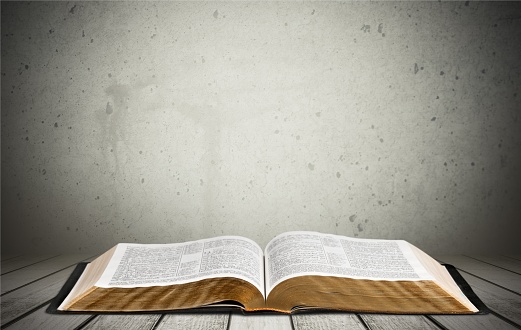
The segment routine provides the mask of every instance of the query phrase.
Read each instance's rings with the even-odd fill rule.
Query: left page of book
[[[118,244],[112,258],[95,286],[106,288],[118,287],[122,288],[162,286],[187,283],[205,279],[223,277],[234,277],[250,282],[264,295],[264,279],[263,252],[257,243],[247,238],[235,236],[222,236],[218,237],[182,243],[164,244],[142,244],[124,243]]]

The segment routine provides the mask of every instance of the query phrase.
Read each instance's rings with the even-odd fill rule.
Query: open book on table
[[[216,307],[233,306],[246,312],[267,311],[290,313],[306,310],[331,310],[361,312],[416,314],[474,314],[480,311],[462,291],[447,269],[415,246],[400,240],[360,239],[322,233],[295,231],[278,235],[268,243],[264,251],[253,240],[236,236],[225,236],[182,243],[166,244],[118,244],[87,265],[73,286],[62,290],[55,312],[141,312],[204,309],[210,311]]]

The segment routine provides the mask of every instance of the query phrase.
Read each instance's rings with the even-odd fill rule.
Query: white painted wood
[[[511,271],[516,273],[521,274],[521,262],[519,261],[510,259],[506,257],[498,256],[475,255],[469,255],[469,257],[488,263]]]
[[[11,292],[2,295],[1,300],[1,323],[2,325],[51,300],[60,290],[74,269],[75,265],[43,278]],[[89,261],[93,259],[88,259]]]
[[[1,266],[1,273],[2,275],[9,272],[43,261],[58,256],[58,254],[48,254],[44,255],[26,255],[20,256],[4,261],[2,261]]]
[[[21,286],[41,278],[59,270],[75,265],[82,260],[89,258],[92,255],[82,254],[68,255],[62,255],[55,258],[49,259],[35,264],[1,276],[2,285],[1,290],[2,294],[15,289]]]
[[[49,330],[72,329],[76,328],[91,317],[91,315],[77,315],[79,314],[67,315],[49,314],[45,312],[46,306],[39,309],[6,328],[10,330],[26,330],[30,329]]]
[[[70,267],[38,281],[6,294],[1,297],[1,323],[3,324],[23,314],[32,309],[37,307],[53,298],[58,292],[74,269],[74,267]]]
[[[492,329],[497,330],[512,330],[517,328],[502,320],[492,314],[485,315],[436,315],[431,317],[448,329],[455,330],[488,330]]]
[[[321,330],[344,329],[354,329],[365,330],[366,328],[364,324],[359,319],[356,314],[348,313],[317,313],[315,314],[299,314],[291,316],[295,330]]]
[[[6,254],[2,253],[1,256],[1,261],[3,262],[14,258],[19,257],[22,255],[20,254]]]
[[[291,324],[291,320],[289,315],[256,314],[251,315],[244,315],[236,313],[232,313],[230,319],[229,330],[285,330],[292,329]]]
[[[229,321],[230,313],[208,314],[204,313],[194,314],[185,314],[181,313],[179,314],[165,314],[155,329],[156,330],[188,329],[201,330],[227,330]]]
[[[141,330],[152,329],[154,325],[159,319],[161,315],[159,314],[133,314],[123,315],[119,314],[115,315],[111,314],[109,315],[99,315],[96,317],[85,326],[80,329],[85,330],[100,330],[113,329],[136,330]]]
[[[462,272],[461,274],[471,286],[473,290],[490,309],[497,313],[502,315],[512,321],[521,326],[521,295],[509,291],[471,275]]]
[[[466,256],[458,255],[456,256],[450,255],[448,256],[436,256],[436,259],[445,263],[449,263],[462,270],[478,277],[480,277],[521,294],[521,275],[516,274],[484,262],[473,259]]]
[[[508,254],[506,255],[505,256],[511,259],[513,259],[517,261],[520,261],[521,263],[521,255]]]
[[[398,315],[376,314],[360,314],[360,316],[369,327],[371,329],[394,329],[398,330],[413,329],[425,329],[440,330],[434,323],[424,316],[420,315]]]

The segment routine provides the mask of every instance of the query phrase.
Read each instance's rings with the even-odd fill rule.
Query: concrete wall
[[[313,230],[359,237],[405,239],[431,253],[444,253],[520,251],[521,192],[521,4],[470,2],[301,3],[297,2],[179,2],[2,2],[2,101],[2,251],[100,251],[120,242],[175,242],[219,235],[246,235],[264,246],[272,236],[287,230]]]

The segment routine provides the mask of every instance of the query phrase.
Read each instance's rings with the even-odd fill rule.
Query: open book
[[[226,236],[174,244],[119,244],[89,263],[59,307],[57,311],[96,312],[136,312],[197,309],[228,306],[234,306],[246,312],[263,311],[290,313],[305,310],[332,310],[362,312],[428,314],[473,314],[479,311],[462,292],[445,267],[411,244],[398,240],[357,239],[336,235],[299,231],[280,234],[269,242],[264,251],[253,240],[236,236]]]

